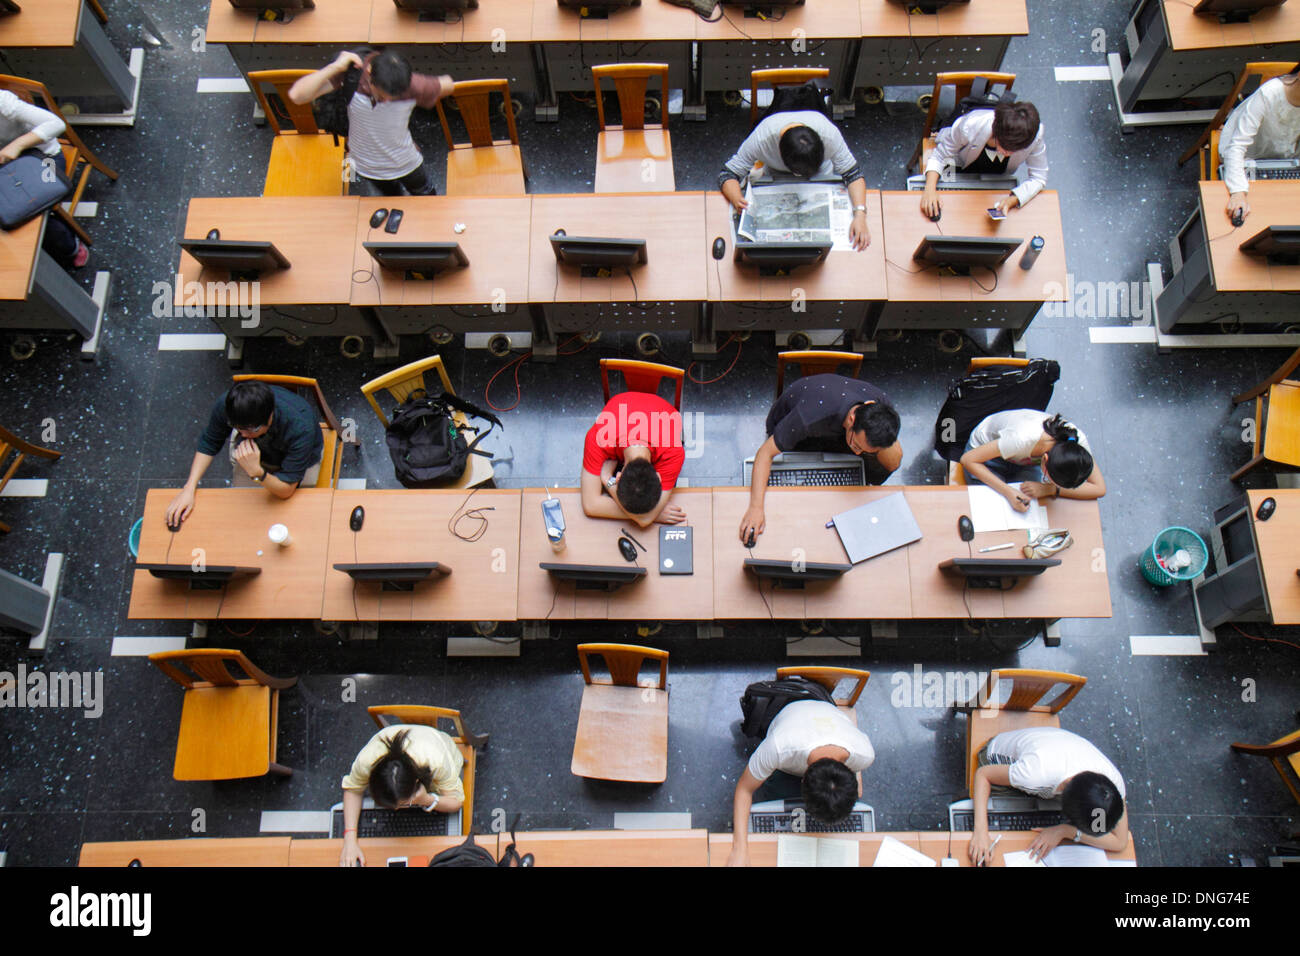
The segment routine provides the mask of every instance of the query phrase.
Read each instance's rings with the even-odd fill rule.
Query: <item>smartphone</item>
[[[996,207],[986,209],[991,220],[1000,221],[1007,218],[1007,214]],[[391,222],[391,218],[392,214],[390,214],[390,224]]]
[[[398,231],[404,214],[402,210],[398,209],[392,209],[389,214],[385,228],[386,233],[394,234]]]
[[[551,497],[541,501],[544,523],[550,543],[555,551],[560,551],[564,549],[564,536],[566,527],[560,499]]]
[[[408,867],[408,857],[392,857],[387,859],[387,867]]]

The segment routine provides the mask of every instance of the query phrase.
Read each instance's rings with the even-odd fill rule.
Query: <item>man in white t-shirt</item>
[[[974,832],[968,849],[971,860],[978,865],[993,858],[987,815],[988,799],[995,788],[1012,788],[1042,799],[1060,798],[1067,823],[1042,830],[1029,847],[1030,854],[1040,858],[1065,839],[1115,852],[1125,849],[1129,840],[1124,783],[1118,769],[1096,747],[1079,735],[1057,728],[1040,727],[1005,732],[990,739],[978,756],[980,764],[973,781]]]
[[[750,810],[755,793],[769,778],[778,773],[802,779],[801,789],[807,812],[818,821],[834,824],[848,816],[860,794],[856,775],[874,762],[874,750],[869,739],[837,705],[817,700],[800,700],[786,705],[773,719],[762,742],[752,755],[736,786],[733,804],[733,843],[728,865],[743,866],[748,864],[747,840]]]

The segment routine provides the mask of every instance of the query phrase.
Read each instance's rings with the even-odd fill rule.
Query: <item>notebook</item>
[[[855,564],[919,540],[922,534],[903,493],[898,492],[835,516],[832,523],[839,535],[851,563]]]
[[[659,543],[659,573],[666,575],[693,575],[693,545],[692,528],[688,526],[662,526],[660,530]]]

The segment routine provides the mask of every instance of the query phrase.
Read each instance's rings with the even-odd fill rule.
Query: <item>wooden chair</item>
[[[1278,466],[1284,471],[1293,471],[1300,468],[1300,381],[1284,380],[1267,386],[1267,392],[1255,391],[1254,433],[1251,459],[1231,474],[1231,480],[1238,481],[1255,468],[1266,463]]]
[[[1088,681],[1085,677],[1062,672],[1022,669],[992,670],[975,701],[971,702],[968,715],[966,756],[968,793],[978,766],[978,752],[995,735],[1008,731],[1037,727],[1060,728],[1058,714]],[[1003,681],[1011,681],[1011,687],[1004,702],[998,691]],[[1046,703],[1043,698],[1060,684],[1064,688]]]
[[[0,426],[0,469],[5,469],[0,477],[0,492],[7,485],[24,459],[28,455],[56,461],[63,453],[27,442]],[[11,529],[8,524],[0,521],[0,533],[8,533]]]
[[[367,707],[368,712],[380,728],[396,724],[417,724],[437,728],[440,719],[450,720],[454,725],[456,733],[452,738],[463,758],[462,781],[465,796],[461,811],[462,825],[462,834],[469,834],[472,830],[474,793],[475,789],[477,749],[487,749],[490,735],[484,734],[476,735],[469,732],[458,710],[422,705],[383,705]]]
[[[631,63],[592,66],[599,128],[594,192],[674,192],[675,188],[667,103],[669,68],[667,64]],[[645,121],[647,83],[656,76],[661,82],[661,123],[648,125]],[[613,82],[618,99],[621,125],[607,125],[601,87],[602,77]],[[645,160],[653,161],[653,176],[648,179],[644,176]]]
[[[864,357],[861,353],[821,350],[778,352],[777,361],[776,396],[780,396],[783,390],[786,367],[792,364],[798,368],[801,377],[810,375],[839,372],[842,367],[848,366],[848,376],[856,379]]]
[[[751,129],[757,124],[759,115],[758,94],[760,87],[765,85],[775,90],[778,87],[799,86],[816,79],[829,81],[830,70],[825,68],[771,68],[751,70],[750,109],[750,119]]]
[[[263,190],[264,196],[341,196],[347,194],[343,169],[345,142],[317,128],[311,104],[294,104],[287,93],[295,81],[313,71],[297,69],[249,72],[248,78],[258,102],[275,134]],[[269,98],[265,90],[269,85],[274,93]]]
[[[658,394],[660,384],[665,377],[675,383],[674,408],[680,412],[683,382],[685,373],[683,369],[656,363],[632,360],[601,358],[599,364],[605,402],[609,401],[612,395],[609,378],[609,371],[621,372],[627,390],[654,394]]]
[[[909,175],[920,162],[923,167],[935,145],[934,136],[942,95],[945,88],[952,88],[955,94],[954,107],[964,98],[972,94],[972,89],[978,80],[985,79],[989,91],[1001,86],[1004,92],[1011,92],[1016,77],[1014,73],[978,72],[950,72],[937,74],[928,109],[921,139],[907,165]]]
[[[119,174],[100,160],[84,143],[70,123],[59,138],[64,166],[63,171],[74,187],[66,201],[66,209],[62,203],[52,209],[88,246],[93,242],[86,231],[73,217],[82,198],[92,171],[97,170],[115,182]],[[41,82],[9,75],[0,75],[0,89],[9,91],[25,101],[62,117],[63,113],[47,87]]]
[[[360,441],[355,436],[348,438],[328,404],[316,379],[304,377],[283,375],[242,374],[233,376],[233,382],[256,381],[285,388],[314,403],[320,414],[324,443],[320,469],[315,488],[335,488],[341,468],[344,445],[351,444],[360,447]]]
[[[509,85],[507,79],[487,79],[456,82],[450,95],[460,113],[469,141],[464,143],[455,143],[442,100],[437,101],[436,108],[448,146],[446,184],[446,195],[501,195],[526,193],[526,174],[520,149]],[[494,139],[491,126],[490,99],[492,93],[502,94],[508,140]]]
[[[1266,745],[1253,745],[1237,742],[1231,744],[1231,749],[1236,752],[1250,755],[1267,757],[1296,801],[1300,804],[1300,787],[1297,782],[1300,778],[1300,729]]]
[[[375,394],[384,389],[398,405],[419,389],[426,391],[425,372],[436,371],[443,392],[456,394],[445,369],[441,356],[432,356],[394,370],[364,384],[361,390],[384,427],[388,428],[389,420],[376,400]],[[450,488],[469,488],[492,482],[494,473],[491,459],[474,453],[469,458],[465,471],[458,481],[446,487]],[[459,411],[453,411],[453,419],[469,441],[473,441],[478,430],[469,427],[467,415]]]
[[[155,653],[148,657],[162,672],[185,688],[173,776],[178,780],[221,780],[264,776],[267,772],[285,776],[291,775],[293,770],[276,763],[279,692],[297,684],[297,678],[279,679],[270,677],[254,666],[241,651],[224,649],[193,649]],[[232,662],[248,677],[236,679],[228,668]]]
[[[576,647],[585,684],[575,737],[571,769],[574,775],[596,779],[643,783],[663,783],[667,774],[668,693],[667,684],[669,652],[641,646],[613,644],[581,644]],[[593,681],[587,660],[590,655],[602,656],[610,673],[610,681]],[[646,659],[660,662],[658,683],[640,684],[637,678]]]
[[[1017,358],[990,356],[988,357],[975,357],[970,360],[965,374],[968,375],[980,369],[997,367],[1014,368],[1022,368],[1028,366],[1030,360],[1026,358]],[[964,469],[958,460],[957,462],[949,462],[949,466],[946,479],[946,484],[952,486],[967,486],[968,482]]]
[[[1244,98],[1252,94],[1263,83],[1270,79],[1288,74],[1297,64],[1281,62],[1253,62],[1245,64],[1235,84],[1216,114],[1192,146],[1179,157],[1178,164],[1183,165],[1194,155],[1200,155],[1200,180],[1218,181],[1219,139],[1221,130],[1229,115]]]

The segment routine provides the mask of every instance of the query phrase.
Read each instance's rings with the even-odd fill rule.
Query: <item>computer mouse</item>
[[[756,533],[754,529],[751,529],[745,543],[745,547],[753,549],[756,541]]]
[[[388,216],[388,209],[384,208],[378,208],[373,212],[369,221],[369,225],[371,229],[377,228],[384,223]]]
[[[567,232],[561,228],[557,228],[553,233],[554,236],[559,237],[563,237],[567,236]]]
[[[941,210],[937,210],[934,214],[929,217],[931,222],[936,223],[940,221],[942,215]]]
[[[713,243],[712,250],[713,259],[720,260],[724,257],[726,249],[726,243],[724,237],[716,237]]]
[[[169,532],[174,533],[178,532],[181,527],[181,522],[173,523],[169,521],[165,518],[164,518],[166,526]]]
[[[356,506],[351,513],[349,521],[350,529],[354,532],[358,532],[363,526],[365,512],[363,506]]]
[[[207,233],[206,238],[209,240],[215,241],[220,239],[220,229],[214,228]]]
[[[1244,223],[1244,211],[1239,209],[1240,210],[1235,210],[1231,218],[1231,222],[1234,227],[1241,227]]]
[[[1256,513],[1256,518],[1261,521],[1266,521],[1273,515],[1276,509],[1276,500],[1272,497],[1268,497],[1261,502]]]
[[[972,521],[969,516],[961,515],[958,521],[958,529],[961,541],[968,542],[974,539],[975,530]]]
[[[635,562],[637,558],[637,550],[631,541],[626,538],[620,537],[618,540],[618,546],[621,554],[626,561],[631,562]]]

